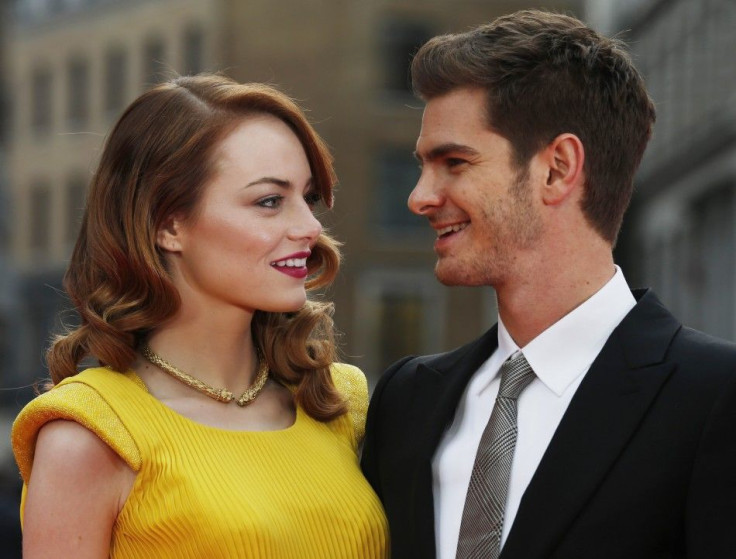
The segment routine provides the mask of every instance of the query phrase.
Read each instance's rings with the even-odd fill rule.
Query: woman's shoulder
[[[365,430],[365,424],[368,405],[368,389],[366,377],[362,370],[355,366],[344,363],[333,363],[331,367],[331,373],[333,382],[337,390],[345,399],[348,410],[348,414],[351,420],[353,427],[357,444],[361,443]]]
[[[126,427],[104,397],[101,388],[110,381],[107,377],[124,376],[103,368],[95,368],[86,370],[64,380],[48,391],[31,400],[21,411],[13,423],[11,438],[13,451],[23,479],[27,482],[31,470],[38,434],[42,427],[52,421],[61,419],[75,422],[86,428],[105,442],[135,470],[139,469],[141,460],[139,451]]]
[[[342,393],[346,395],[350,393],[367,394],[367,382],[366,377],[362,370],[356,366],[345,363],[336,363],[331,364],[330,370],[333,382],[338,390]]]

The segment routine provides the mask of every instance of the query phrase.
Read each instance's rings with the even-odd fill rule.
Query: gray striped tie
[[[506,361],[500,369],[501,378],[499,392],[490,418],[481,437],[470,480],[462,518],[456,559],[495,559],[499,557],[505,506],[511,467],[517,436],[517,398],[534,378],[534,373],[522,353],[514,358]]]

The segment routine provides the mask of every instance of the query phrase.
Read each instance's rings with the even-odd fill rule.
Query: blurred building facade
[[[422,104],[412,97],[408,85],[408,66],[412,52],[430,37],[442,33],[460,31],[504,13],[530,5],[525,1],[435,0],[428,1],[380,0],[369,2],[314,0],[275,7],[270,2],[231,2],[225,20],[239,22],[236,33],[231,32],[223,58],[229,62],[228,72],[238,80],[274,81],[309,109],[311,119],[333,149],[339,180],[335,211],[325,218],[329,228],[344,243],[345,262],[337,282],[327,295],[336,303],[336,322],[343,335],[344,359],[361,366],[373,383],[385,366],[409,353],[433,353],[467,342],[495,322],[495,298],[491,289],[445,288],[434,277],[433,233],[424,219],[412,215],[405,206],[419,173],[413,152],[420,125]],[[576,2],[551,2],[560,9],[576,8]]]
[[[685,324],[731,340],[736,339],[736,60],[736,3],[731,0],[661,0],[638,3],[637,9],[628,11],[618,23],[619,29],[632,29],[626,35],[637,63],[645,78],[658,113],[654,134],[637,177],[637,187],[621,248],[622,256],[631,271],[629,279],[638,284],[652,286],[668,306]]]
[[[13,348],[15,342],[11,325],[15,311],[15,301],[14,294],[16,290],[14,267],[12,266],[9,252],[10,236],[10,198],[7,168],[7,145],[8,131],[6,125],[10,111],[7,72],[6,34],[9,11],[9,2],[0,1],[0,388],[5,386],[3,381],[15,366],[13,359],[16,353]]]
[[[6,488],[0,495],[0,533],[3,544],[3,557],[20,557],[18,515],[19,479],[9,446],[10,423],[21,406],[36,393],[34,384],[48,378],[43,355],[52,334],[60,330],[59,312],[69,306],[61,290],[61,280],[80,222],[89,180],[106,133],[123,108],[139,93],[174,70],[184,73],[202,71],[206,61],[211,60],[218,13],[205,2],[193,0],[147,1],[137,0],[19,0],[2,3],[2,73],[3,141],[0,145],[0,387],[0,488]]]
[[[340,277],[327,296],[336,302],[336,323],[343,334],[343,359],[362,366],[373,382],[383,368],[401,355],[441,351],[470,339],[492,323],[496,309],[492,291],[477,289],[445,289],[433,276],[432,234],[425,222],[408,212],[405,201],[419,174],[412,153],[421,120],[421,104],[410,95],[407,73],[411,52],[434,34],[459,30],[530,4],[523,1],[435,0],[422,2],[405,0],[315,0],[279,3],[262,0],[15,0],[8,37],[8,72],[13,106],[8,138],[8,162],[10,253],[19,277],[12,328],[19,338],[14,369],[6,372],[5,385],[20,386],[47,376],[42,357],[51,332],[60,330],[59,312],[68,306],[61,290],[61,278],[79,226],[87,186],[106,132],[124,107],[148,86],[176,73],[221,71],[240,81],[264,81],[278,85],[308,109],[311,120],[333,149],[340,181],[335,211],[325,216],[326,225],[344,244],[345,263]],[[580,2],[562,1],[550,3],[564,10],[576,10]]]
[[[7,164],[10,201],[10,252],[19,280],[15,299],[20,309],[12,323],[20,338],[15,370],[7,373],[5,384],[19,386],[47,377],[42,356],[52,331],[59,330],[59,313],[67,304],[61,292],[61,278],[78,230],[88,183],[105,134],[126,104],[146,88],[164,78],[173,68],[183,73],[203,70],[212,49],[206,38],[215,36],[217,11],[200,1],[76,0],[58,1],[22,0],[15,2],[7,41],[9,81],[12,85],[12,117],[9,122]]]
[[[12,398],[12,392],[3,381],[15,368],[14,357],[17,353],[14,349],[17,338],[14,334],[13,321],[16,316],[14,270],[10,263],[9,250],[9,219],[10,215],[6,152],[7,144],[8,94],[6,36],[10,3],[5,0],[0,0],[0,438],[0,519],[0,541],[2,545],[3,555],[11,559],[21,559],[21,543],[17,505],[20,495],[17,471],[10,456],[8,439],[10,422],[12,418],[13,408],[3,404]]]

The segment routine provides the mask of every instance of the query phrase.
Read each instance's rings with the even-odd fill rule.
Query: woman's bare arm
[[[28,485],[23,524],[23,559],[108,559],[113,525],[135,479],[135,473],[107,444],[86,428],[72,421],[56,420],[47,424],[40,430],[36,445],[33,467]]]

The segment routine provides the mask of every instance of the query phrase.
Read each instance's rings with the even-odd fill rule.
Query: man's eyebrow
[[[423,156],[416,151],[414,152],[414,156],[419,162],[436,160],[449,154],[456,154],[470,156],[475,156],[480,155],[478,151],[471,147],[466,145],[453,143],[444,143],[433,148]]]

